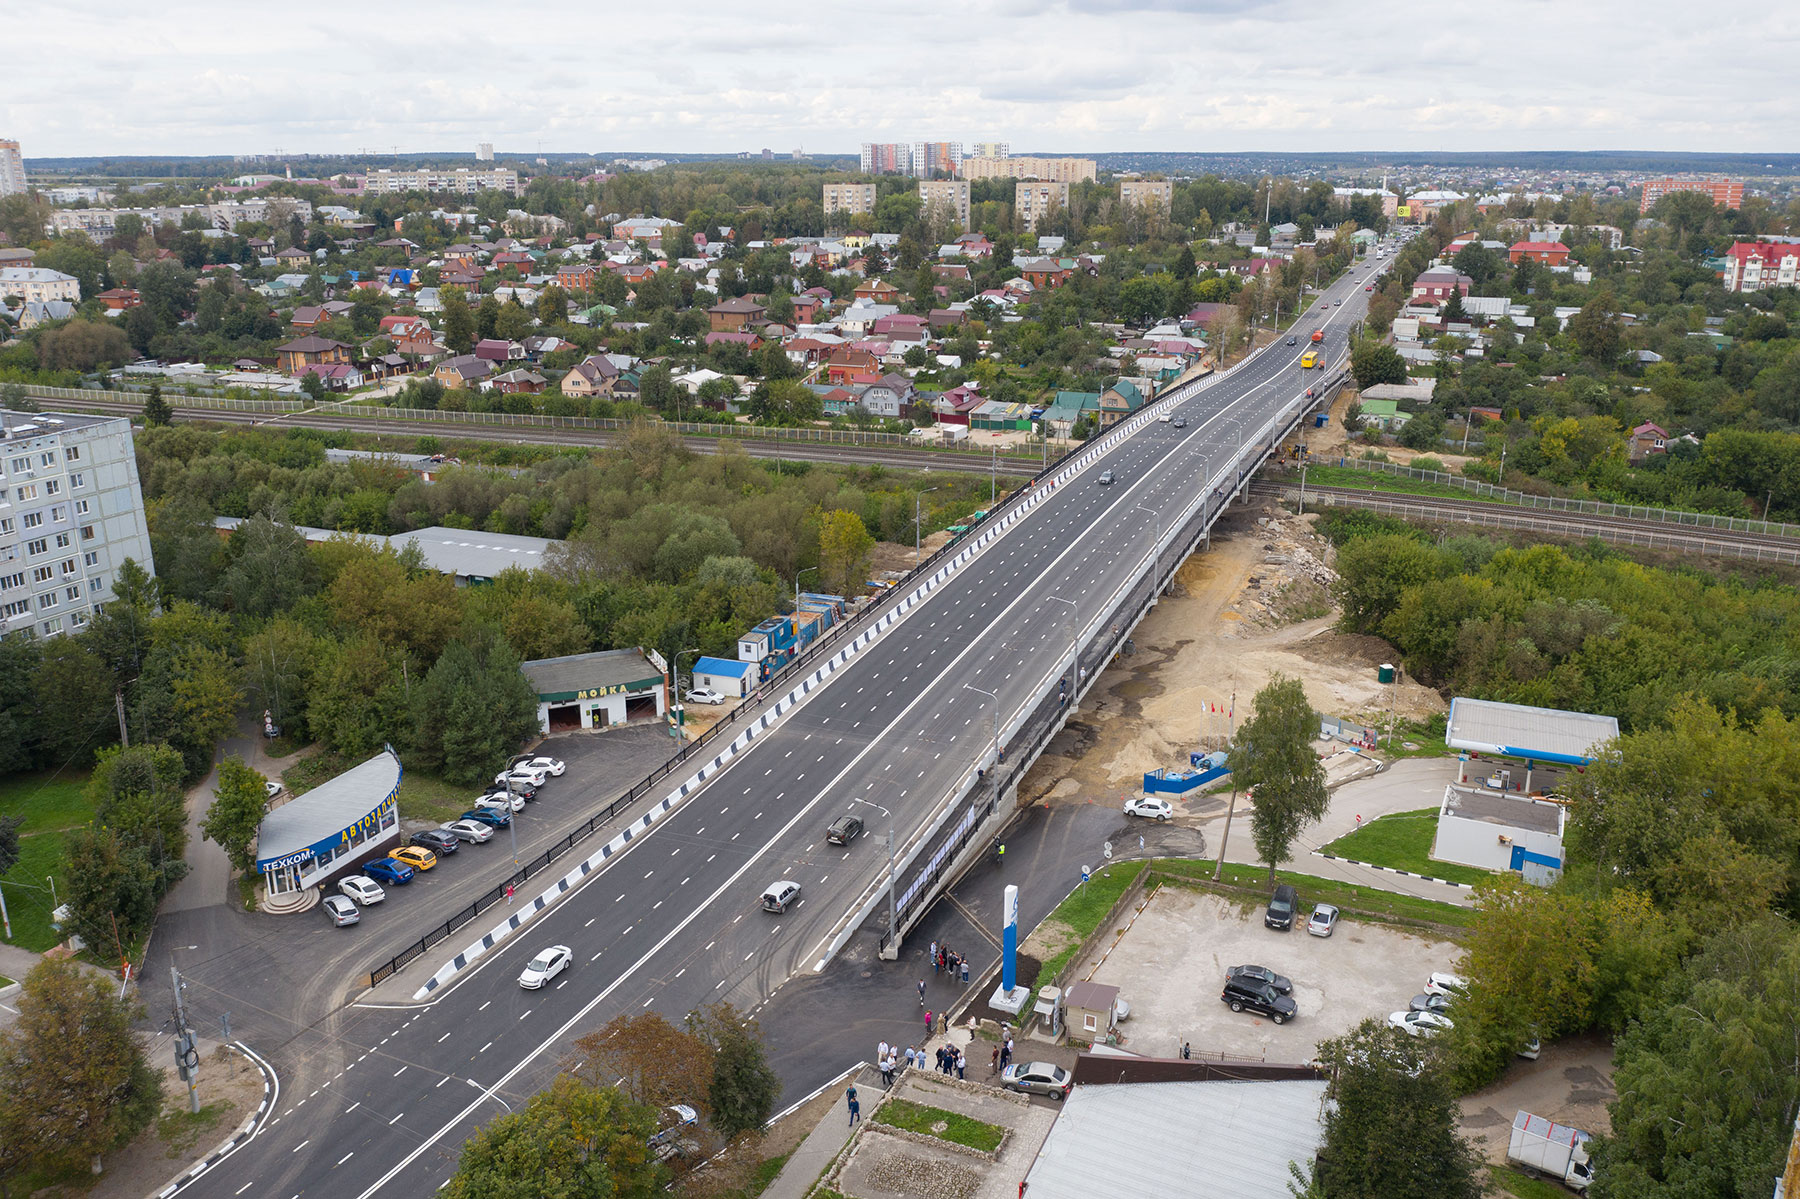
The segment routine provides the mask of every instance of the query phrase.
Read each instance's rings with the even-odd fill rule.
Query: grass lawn
[[[1306,474],[1308,484],[1443,498],[1451,498],[1499,503],[1499,500],[1446,484],[1348,467],[1329,465],[1309,465]],[[1290,470],[1293,481],[1298,483],[1298,470]]]
[[[952,1142],[985,1152],[991,1152],[998,1147],[1004,1135],[1003,1128],[942,1109],[896,1098],[886,1101],[875,1115],[874,1122]]]
[[[44,772],[9,777],[0,781],[0,815],[21,816],[20,859],[3,879],[14,944],[39,954],[55,946],[60,939],[49,922],[53,908],[50,878],[55,878],[57,897],[68,894],[63,875],[63,849],[66,832],[89,823],[93,813],[85,797],[88,772]]]
[[[1477,913],[1470,908],[1287,871],[1277,871],[1278,881],[1293,884],[1299,893],[1301,912],[1306,913],[1318,902],[1332,903],[1347,913],[1397,923],[1423,923],[1461,927],[1473,926]],[[1154,868],[1166,875],[1186,879],[1236,898],[1266,898],[1269,892],[1266,867],[1226,862],[1217,889],[1211,883],[1213,863],[1168,859],[1155,861]]]
[[[1511,1194],[1519,1199],[1568,1199],[1571,1192],[1560,1186],[1543,1179],[1533,1179],[1518,1171],[1504,1166],[1490,1165],[1488,1171],[1490,1179],[1500,1191]]]
[[[481,791],[478,786],[454,784],[417,770],[407,769],[402,778],[398,801],[401,816],[406,819],[428,819],[437,824],[452,820],[471,807]],[[282,773],[282,780],[294,795],[302,794],[359,763],[320,752],[302,759]]]
[[[1432,860],[1429,855],[1437,827],[1438,809],[1428,808],[1383,816],[1325,846],[1325,851],[1340,857],[1457,882],[1473,884],[1493,877],[1492,872],[1462,865]]]
[[[1143,870],[1145,862],[1132,862],[1107,867],[1094,874],[1088,884],[1076,888],[1046,919],[1069,927],[1074,935],[1067,947],[1042,963],[1036,981],[1020,980],[1020,984],[1033,989],[1042,981],[1054,979],[1079,950],[1081,944],[1098,926],[1119,898]]]
[[[225,1103],[217,1102],[203,1105],[198,1113],[189,1111],[185,1104],[178,1105],[172,1104],[159,1115],[156,1122],[157,1135],[167,1146],[167,1156],[172,1159],[180,1157],[196,1143],[202,1135],[215,1128],[230,1106]]]

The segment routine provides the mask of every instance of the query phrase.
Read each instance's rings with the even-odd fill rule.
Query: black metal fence
[[[761,704],[790,686],[810,664],[831,653],[892,607],[943,559],[1005,516],[1031,494],[1038,481],[1059,469],[1068,459],[1089,447],[1081,442],[1032,477],[1032,481],[1003,497],[967,534],[938,549],[918,563],[888,595],[839,623],[694,741],[684,743],[672,757],[552,846],[521,866],[519,870],[369,973],[369,986],[376,985],[398,972],[496,904],[504,902],[507,890],[543,871],[582,840],[636,802],[723,735],[735,732],[759,711]]]

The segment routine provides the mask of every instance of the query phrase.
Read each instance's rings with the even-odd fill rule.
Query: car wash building
[[[580,729],[593,730],[663,718],[669,708],[667,680],[660,658],[654,658],[637,647],[529,661],[520,667],[537,694],[540,731],[547,733]]]
[[[1460,751],[1457,782],[1445,788],[1432,857],[1489,870],[1518,872],[1529,882],[1548,886],[1563,868],[1563,839],[1568,817],[1567,801],[1554,794],[1565,770],[1584,768],[1618,733],[1618,722],[1612,717],[1457,697],[1452,702],[1446,730],[1446,744]]]
[[[399,759],[391,748],[270,810],[263,818],[257,840],[257,871],[262,874],[266,893],[265,906],[270,910],[295,910],[309,904],[311,890],[383,845],[397,841],[400,829],[397,810],[397,794],[403,773]]]

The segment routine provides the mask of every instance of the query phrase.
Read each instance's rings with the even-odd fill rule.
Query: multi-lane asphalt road
[[[1071,604],[1087,618],[1141,568],[1157,532],[1201,490],[1236,487],[1236,472],[1223,479],[1233,450],[1326,371],[1301,372],[1298,362],[1312,327],[1324,327],[1327,362],[1343,360],[1348,325],[1362,313],[1363,285],[1381,264],[1368,262],[1326,292],[1316,321],[1302,321],[1296,347],[1276,343],[1192,392],[1175,408],[1187,427],[1152,421],[1057,489],[812,694],[783,723],[575,892],[423,1006],[347,1008],[274,1057],[284,1088],[274,1119],[255,1139],[185,1189],[204,1196],[429,1196],[452,1174],[459,1146],[476,1127],[547,1083],[569,1041],[615,1015],[654,1009],[673,1019],[714,1000],[755,1008],[790,976],[814,970],[852,900],[886,869],[884,807],[902,840],[928,820],[951,788],[992,751],[995,706],[1003,723],[1051,693],[1069,662],[1066,618]],[[514,980],[537,949],[555,942],[572,947],[576,965],[545,991],[523,992]],[[805,888],[799,905],[778,916],[757,906],[765,886],[789,878]],[[871,832],[843,849],[825,844],[826,825],[851,810],[865,817]],[[1108,468],[1118,482],[1097,483]]]

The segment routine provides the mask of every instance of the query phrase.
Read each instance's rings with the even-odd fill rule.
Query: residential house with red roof
[[[898,303],[901,297],[900,289],[880,279],[866,281],[853,291],[855,299],[885,304]]]
[[[1525,260],[1547,266],[1561,266],[1566,262],[1571,251],[1569,247],[1560,242],[1545,242],[1524,240],[1513,243],[1508,250],[1508,261],[1515,264]]]
[[[1785,243],[1739,242],[1732,245],[1725,258],[1723,281],[1725,290],[1739,292],[1800,285],[1800,245]]]
[[[876,355],[868,350],[851,346],[838,346],[826,360],[826,378],[833,384],[867,383],[876,381],[880,376],[879,363]]]

